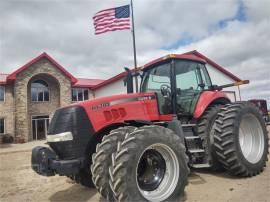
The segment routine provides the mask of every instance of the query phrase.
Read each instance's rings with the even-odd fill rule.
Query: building
[[[123,72],[107,80],[94,79],[76,78],[63,67],[47,54],[43,53],[30,61],[10,74],[0,74],[0,137],[4,134],[9,134],[14,137],[15,142],[24,142],[41,139],[45,139],[50,118],[56,109],[70,104],[74,102],[92,99],[98,97],[116,94],[125,93],[126,89],[124,83],[126,72]],[[194,51],[183,54],[191,54],[195,57],[198,57],[205,60],[207,64],[207,68],[212,79],[213,84],[218,84],[220,85],[240,81],[240,79],[197,51]],[[235,88],[230,88],[229,94],[234,100],[239,98]]]

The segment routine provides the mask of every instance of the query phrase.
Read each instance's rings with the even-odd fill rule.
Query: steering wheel
[[[165,97],[170,97],[171,95],[171,87],[167,84],[163,84],[160,86],[161,94]]]

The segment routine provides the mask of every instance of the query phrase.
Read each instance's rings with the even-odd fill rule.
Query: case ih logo
[[[94,106],[92,106],[92,110],[97,110],[110,106],[110,103],[106,102],[108,103],[104,103]]]
[[[92,110],[98,110],[106,107],[115,105],[129,102],[139,101],[143,101],[155,99],[155,96],[153,95],[149,95],[151,96],[147,96],[133,97],[125,98],[104,103],[98,105],[92,106]]]
[[[138,97],[138,101],[151,100],[155,98],[155,96],[145,96],[141,97]]]

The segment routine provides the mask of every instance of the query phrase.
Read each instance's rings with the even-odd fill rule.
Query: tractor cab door
[[[178,114],[192,114],[195,108],[197,102],[202,91],[210,88],[211,84],[210,78],[204,65],[200,63],[192,61],[184,60],[175,60],[175,64],[174,66],[175,70],[176,86],[176,110]]]
[[[172,113],[171,92],[171,62],[166,62],[157,65],[150,69],[144,72],[143,78],[141,86],[141,92],[155,92],[157,96],[158,106],[160,115],[161,114],[170,114]]]

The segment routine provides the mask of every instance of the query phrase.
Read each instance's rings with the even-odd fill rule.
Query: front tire
[[[216,153],[218,155],[218,159],[225,169],[227,169],[232,175],[243,176],[253,176],[262,172],[266,164],[268,151],[268,139],[266,127],[262,116],[256,107],[251,102],[238,102],[227,106],[222,109],[217,118],[214,139],[215,143]]]
[[[113,193],[109,185],[109,171],[108,169],[111,164],[111,156],[113,152],[116,152],[118,143],[123,141],[125,137],[125,135],[129,133],[134,131],[136,128],[131,126],[125,126],[127,127],[122,127],[111,131],[107,136],[104,136],[101,143],[97,145],[96,149],[96,153],[93,154],[92,159],[91,171],[92,173],[92,179],[95,186],[101,195],[109,201],[113,201],[114,200],[113,195]]]
[[[171,130],[160,126],[144,126],[129,134],[118,149],[116,154],[112,155],[112,165],[110,168],[110,184],[118,201],[175,201],[182,194],[187,183],[187,178],[189,173],[188,162],[188,158],[185,153],[185,148],[181,142],[180,138]]]

